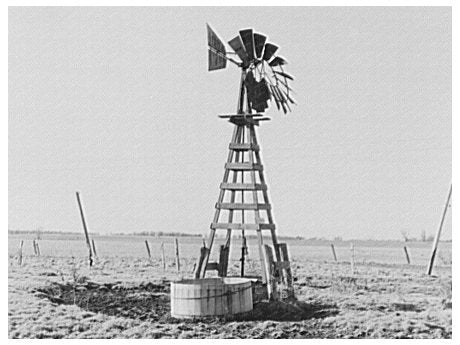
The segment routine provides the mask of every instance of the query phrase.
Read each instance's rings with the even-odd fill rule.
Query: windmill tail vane
[[[283,57],[275,55],[279,47],[267,41],[267,36],[253,31],[253,29],[244,29],[239,31],[239,35],[227,42],[234,52],[227,52],[225,45],[211,27],[207,23],[208,49],[208,70],[211,71],[225,69],[228,61],[240,67],[242,71],[242,82],[240,88],[240,100],[238,108],[238,113],[244,113],[244,95],[246,95],[246,112],[250,113],[254,110],[259,113],[262,113],[269,107],[268,100],[275,104],[278,110],[282,110],[286,115],[288,111],[291,111],[290,104],[296,104],[292,96],[293,91],[288,82],[295,80],[292,76],[284,71],[283,66],[288,63]],[[240,58],[240,62],[236,60],[228,55]]]

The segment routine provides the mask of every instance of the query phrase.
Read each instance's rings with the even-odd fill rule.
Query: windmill
[[[241,68],[241,80],[236,114],[218,115],[234,125],[234,129],[225,166],[223,181],[220,185],[220,192],[215,208],[214,218],[211,224],[209,238],[201,250],[201,254],[195,269],[195,279],[204,278],[207,271],[217,271],[218,276],[227,277],[230,247],[233,231],[241,231],[241,256],[240,275],[245,277],[245,260],[247,253],[246,231],[256,231],[261,270],[260,281],[265,288],[270,299],[280,299],[280,286],[284,286],[289,297],[293,296],[292,289],[292,275],[286,243],[279,243],[270,202],[255,128],[263,121],[271,120],[262,113],[269,107],[269,102],[275,104],[277,108],[285,113],[291,111],[290,104],[295,104],[289,82],[294,78],[284,71],[285,59],[274,54],[278,51],[278,46],[268,42],[266,36],[249,29],[240,30],[237,36],[227,42],[234,52],[227,52],[225,45],[211,28],[207,24],[208,44],[208,70],[213,71],[227,68],[227,61]],[[220,245],[219,262],[209,262],[217,230],[226,232],[224,245]],[[265,233],[269,235],[273,246],[264,243]]]

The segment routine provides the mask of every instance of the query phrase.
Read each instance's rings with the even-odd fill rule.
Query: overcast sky
[[[233,126],[216,116],[236,111],[239,71],[233,64],[223,71],[207,72],[206,21],[227,43],[240,29],[250,27],[268,35],[270,41],[280,45],[279,54],[289,60],[286,70],[297,78],[293,83],[298,104],[287,117],[273,107],[266,113],[273,118],[258,128],[262,157],[279,235],[299,235],[307,237],[383,239],[401,238],[401,231],[418,238],[423,230],[432,235],[438,225],[451,179],[451,8],[358,8],[309,7],[299,8],[31,8],[9,9],[9,229],[81,230],[81,225],[74,192],[80,190],[90,230],[102,233],[142,231],[177,231],[206,234],[212,220]],[[451,217],[449,213],[444,239],[451,237]]]

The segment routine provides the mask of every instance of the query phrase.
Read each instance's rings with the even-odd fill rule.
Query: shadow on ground
[[[150,283],[127,287],[119,283],[98,284],[90,281],[79,284],[66,284],[54,283],[49,286],[33,290],[38,297],[45,298],[57,304],[76,305],[84,310],[113,316],[130,318],[139,320],[169,323],[185,322],[170,317],[170,308],[169,283],[157,284]],[[208,321],[223,323],[231,321],[299,321],[314,318],[322,318],[338,314],[338,308],[334,305],[328,305],[298,301],[282,301],[270,302],[266,301],[255,304],[253,311],[247,313],[225,317],[207,318]],[[204,321],[204,318],[187,320],[187,322]]]

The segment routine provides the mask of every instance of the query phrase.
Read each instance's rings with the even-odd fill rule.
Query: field
[[[86,248],[82,238],[44,236],[40,241],[41,257],[33,256],[32,237],[9,235],[9,309],[9,338],[452,338],[452,298],[451,243],[441,243],[433,277],[425,275],[431,243],[355,241],[355,273],[351,273],[350,264],[351,251],[349,242],[335,242],[338,262],[333,259],[329,241],[288,241],[295,280],[295,290],[298,301],[294,303],[258,303],[251,314],[230,318],[215,318],[204,320],[175,320],[169,316],[169,280],[190,276],[201,242],[201,238],[180,238],[181,273],[177,273],[174,263],[172,238],[149,238],[153,258],[148,260],[143,237],[95,237],[98,256],[94,266],[89,270],[86,255]],[[249,251],[248,274],[258,272],[257,249],[250,240]],[[22,266],[18,264],[16,255],[19,241],[24,239],[24,256]],[[163,272],[160,259],[160,243],[165,242],[167,268]],[[232,256],[231,273],[238,274],[238,254],[236,249]],[[406,264],[403,246],[409,246],[411,265]]]

